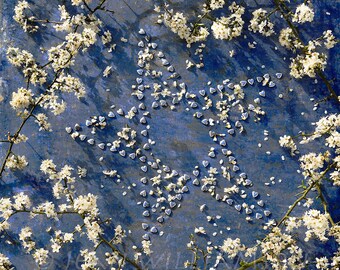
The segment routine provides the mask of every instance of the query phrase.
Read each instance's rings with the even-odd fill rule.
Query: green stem
[[[267,14],[267,18],[268,18],[277,11],[280,9],[277,7],[276,8]]]
[[[102,7],[106,1],[107,0],[101,0],[100,4],[98,5],[97,6],[93,11],[91,14],[92,14],[98,10],[101,10],[102,8]]]
[[[109,247],[110,247],[112,251],[117,252],[120,257],[121,257],[137,269],[140,270],[142,270],[142,268],[135,262],[122,254],[122,252],[118,249],[111,243],[107,240],[101,235],[99,235],[100,240],[101,238],[102,243],[104,243]]]
[[[258,258],[257,259],[252,261],[248,263],[244,263],[241,267],[238,268],[238,270],[244,270],[254,266],[257,266],[255,265],[261,263],[265,262],[265,257],[263,256]]]
[[[329,165],[328,166],[321,174],[318,179],[317,179],[308,186],[308,187],[296,201],[291,205],[289,209],[284,216],[276,226],[277,227],[279,227],[284,221],[284,220],[288,218],[290,214],[298,204],[301,201],[306,198],[307,194],[315,187],[316,187],[325,176],[331,168],[333,168],[336,164],[337,163],[333,163]]]
[[[44,19],[34,19],[31,21],[35,22],[44,23],[59,24],[63,24],[63,22],[53,21],[51,21],[47,19],[43,20]]]
[[[328,205],[326,200],[322,192],[320,184],[317,184],[316,187],[318,193],[318,197],[319,197],[323,206],[324,210],[325,213],[328,214],[328,219],[333,227],[334,226],[336,225],[328,209]]]
[[[337,95],[335,91],[332,87],[330,83],[327,79],[324,73],[320,70],[318,71],[317,72],[318,76],[319,76],[326,86],[330,93],[330,97],[336,99],[340,104],[340,100],[339,100]]]

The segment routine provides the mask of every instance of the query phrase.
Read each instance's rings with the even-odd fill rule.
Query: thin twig
[[[117,252],[118,255],[123,258],[133,266],[137,269],[140,270],[142,270],[142,268],[135,262],[122,254],[122,252],[111,243],[109,243],[111,242],[107,240],[101,235],[99,235],[99,237],[102,241],[104,243],[109,247],[113,250],[111,251]]]
[[[58,76],[59,76],[63,69],[59,69],[56,73],[54,78],[50,85],[49,85],[39,99],[32,107],[29,113],[24,119],[17,130],[13,136],[14,140],[8,142],[9,144],[5,157],[0,169],[0,179],[3,183],[4,182],[2,178],[4,172],[6,167],[7,162],[12,152],[14,141],[18,136],[22,129],[26,123],[33,115],[33,113],[37,107],[43,99],[44,94],[46,94],[49,89],[53,86],[56,81]],[[102,0],[100,4],[93,10],[89,9],[90,10],[91,10],[90,16],[91,15],[96,11],[102,7],[102,6],[106,1],[107,0]],[[71,54],[68,60],[65,64],[66,65],[75,55]],[[45,67],[54,62],[50,61],[45,64],[41,67]],[[28,90],[30,82],[30,78],[28,78],[26,87]],[[77,26],[74,31],[76,32],[78,28]]]
[[[318,198],[320,199],[323,206],[325,212],[328,216],[328,219],[333,227],[334,226],[336,225],[328,209],[328,205],[326,200],[321,189],[321,188],[320,184],[317,184],[316,187],[318,194]]]
[[[284,222],[299,203],[300,202],[304,199],[305,199],[308,194],[313,188],[317,188],[320,182],[325,176],[329,171],[332,168],[336,165],[336,163],[332,163],[321,173],[319,178],[312,182],[305,190],[302,194],[289,208],[285,214],[277,224],[274,228],[278,227],[284,223]],[[264,262],[265,261],[265,257],[264,255],[260,257],[259,258],[247,263],[245,263],[237,270],[244,270],[249,268],[260,262]],[[335,225],[334,221],[330,221],[331,223]],[[264,239],[268,237],[266,235],[266,237]],[[324,202],[326,203],[325,199]],[[327,213],[329,212],[324,211]]]
[[[288,16],[291,12],[290,10],[284,2],[279,0],[273,0],[275,5],[279,10],[285,20],[293,32],[293,33],[297,39],[301,44],[305,46],[304,43],[300,37],[297,27],[295,27],[291,20],[289,16]],[[337,95],[332,86],[326,77],[323,71],[319,69],[317,72],[317,74],[321,79],[326,86],[329,91],[331,95],[329,96],[331,97],[337,101],[337,103],[340,103],[340,101],[337,96]]]

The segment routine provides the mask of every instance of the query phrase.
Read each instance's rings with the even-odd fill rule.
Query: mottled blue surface
[[[142,38],[137,31],[143,27],[181,76],[180,81],[186,83],[188,91],[196,94],[200,97],[197,103],[202,104],[203,100],[197,92],[202,89],[210,90],[206,83],[211,80],[213,88],[226,79],[236,82],[269,73],[276,84],[275,88],[262,87],[259,83],[245,87],[246,101],[251,102],[262,89],[266,89],[266,98],[261,98],[261,105],[266,114],[259,123],[255,123],[251,117],[244,125],[246,133],[226,136],[227,146],[237,159],[241,171],[246,173],[253,182],[252,188],[243,188],[249,194],[255,189],[266,204],[264,208],[256,206],[255,211],[263,214],[263,209],[271,210],[273,218],[279,220],[294,199],[302,178],[296,171],[299,167],[298,158],[291,158],[288,152],[278,146],[278,138],[285,134],[296,134],[301,130],[312,131],[311,123],[316,121],[326,112],[339,112],[339,108],[332,102],[322,103],[317,111],[313,111],[313,103],[310,98],[321,99],[328,94],[324,85],[311,79],[295,80],[289,77],[289,53],[279,45],[277,39],[268,39],[246,31],[247,37],[241,37],[231,42],[209,39],[204,54],[205,67],[201,70],[185,70],[185,60],[191,57],[185,44],[165,27],[155,24],[158,15],[153,11],[153,1],[109,1],[107,7],[115,11],[114,15],[99,14],[106,28],[110,29],[117,44],[116,52],[110,54],[95,46],[77,58],[71,73],[80,78],[86,86],[87,96],[80,102],[70,94],[63,96],[68,105],[67,111],[58,117],[50,116],[53,133],[37,132],[37,126],[31,121],[25,126],[23,133],[29,136],[28,142],[15,148],[17,154],[26,154],[30,166],[22,172],[6,173],[4,179],[6,184],[1,185],[0,196],[10,196],[21,191],[28,193],[38,202],[51,198],[51,185],[38,170],[42,159],[53,159],[60,169],[64,163],[88,168],[88,176],[80,182],[78,194],[91,192],[99,195],[99,204],[102,217],[112,217],[114,225],[120,224],[127,230],[131,230],[127,240],[129,247],[133,243],[139,245],[144,232],[141,227],[142,222],[153,224],[165,235],[151,235],[153,255],[143,263],[150,269],[182,269],[184,260],[191,259],[191,253],[186,250],[186,244],[195,227],[204,226],[208,234],[205,238],[218,246],[227,237],[240,237],[245,244],[250,244],[266,235],[261,226],[269,219],[255,220],[251,223],[246,223],[244,210],[240,213],[225,203],[219,202],[192,184],[192,170],[198,164],[202,175],[208,175],[202,164],[202,160],[209,160],[212,166],[218,166],[218,161],[223,157],[220,146],[212,141],[208,134],[209,129],[192,116],[196,109],[190,109],[186,101],[181,102],[173,112],[168,108],[152,109],[151,90],[146,90],[145,103],[150,114],[147,120],[150,126],[149,137],[157,142],[152,147],[152,153],[170,168],[191,176],[188,182],[189,192],[184,194],[179,208],[161,225],[156,220],[157,214],[148,219],[142,216],[143,206],[135,204],[143,199],[138,195],[143,189],[150,190],[150,184],[145,187],[138,180],[145,175],[139,168],[144,164],[99,148],[78,140],[74,141],[65,131],[65,127],[80,123],[83,133],[96,139],[96,143],[113,141],[117,131],[127,124],[139,131],[146,128],[137,121],[118,117],[108,120],[108,127],[93,135],[84,123],[90,116],[107,115],[112,104],[126,112],[140,103],[135,97],[131,97],[131,85],[135,84],[137,64],[138,42]],[[0,105],[0,136],[17,129],[19,121],[9,107],[11,93],[25,84],[21,74],[7,62],[5,55],[6,48],[11,45],[29,50],[39,56],[39,46],[49,47],[56,42],[55,33],[45,29],[39,34],[28,35],[12,19],[15,0],[1,1],[2,26],[0,75],[2,79],[0,94],[6,98]],[[301,31],[306,39],[319,36],[324,30],[331,29],[339,38],[339,4],[334,1],[313,0],[316,11],[315,22],[311,25],[302,25]],[[77,250],[84,247],[77,242],[62,249],[62,254],[55,257],[48,269],[77,269]],[[7,254],[18,269],[31,269],[35,267],[32,258],[16,248],[0,244],[0,252]],[[325,72],[339,93],[336,77],[339,73],[338,47],[330,51],[328,65]],[[41,16],[47,15],[58,18],[57,5],[65,1],[40,1],[30,1]],[[340,220],[339,191],[329,187],[325,192],[332,206],[331,210],[336,221]],[[188,12],[192,17],[199,9],[198,1],[171,1],[171,8]],[[271,1],[246,1],[248,8],[245,17],[249,19],[252,10],[259,7],[272,7]],[[121,184],[102,175],[103,169],[116,169],[121,176]],[[313,242],[309,242],[306,256],[309,260],[323,248]],[[216,221],[217,227],[206,221],[206,215],[222,215],[221,219]],[[102,72],[108,64],[113,66],[113,73],[107,78],[102,78]],[[37,218],[30,224],[38,230],[45,223],[44,218]],[[253,204],[256,200],[249,195],[246,199],[235,197],[236,202]],[[216,158],[212,159],[207,156],[210,147],[215,147],[218,153]],[[218,176],[218,188],[221,192],[226,185],[225,179]],[[301,152],[320,148],[317,142],[310,146],[304,146]],[[283,181],[274,185],[266,186],[272,176]],[[148,140],[138,133],[138,142],[140,147]],[[26,223],[25,218],[14,217],[17,226]],[[203,112],[204,116],[217,119],[216,112]],[[213,128],[217,132],[226,133],[226,129],[221,125]],[[56,224],[63,230],[69,225],[62,220]],[[247,43],[257,41],[256,49],[249,49]],[[48,242],[47,234],[42,231],[42,244]],[[284,74],[280,81],[273,75],[278,71]],[[224,267],[232,270],[237,265],[235,261]],[[229,52],[232,48],[237,52],[234,58],[229,58]],[[269,131],[269,141],[264,141],[264,129]],[[138,186],[129,191],[126,186],[134,182]],[[204,203],[208,209],[202,213],[198,207]],[[5,155],[5,146],[0,144],[0,155]],[[334,251],[334,246],[327,246],[325,253]],[[119,42],[121,37],[128,38],[128,43]],[[214,231],[224,232],[213,238]],[[155,203],[155,198],[149,197],[150,204]],[[276,18],[278,22],[276,30],[283,21]],[[156,174],[149,169],[147,176]],[[149,159],[151,151],[144,151]],[[279,93],[283,93],[283,99],[278,98]],[[281,160],[282,155],[286,155],[286,161]],[[159,70],[165,70],[158,62]],[[237,121],[236,114],[230,118]],[[104,157],[104,162],[99,161],[99,157]],[[262,148],[257,147],[258,143],[262,143]],[[43,63],[47,59],[38,59]],[[140,111],[137,120],[142,117]],[[122,191],[128,191],[124,197]]]

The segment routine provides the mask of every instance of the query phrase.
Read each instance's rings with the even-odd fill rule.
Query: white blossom
[[[23,0],[24,1],[18,1],[18,2],[14,9],[15,14],[13,17],[14,20],[21,25],[25,32],[36,32],[38,28],[38,26],[37,25],[33,25],[32,22],[35,18],[34,16],[29,16],[24,13],[26,13],[25,11],[30,9],[30,7],[27,1]]]
[[[35,122],[38,123],[39,127],[39,131],[43,130],[47,131],[51,131],[51,124],[47,121],[48,119],[47,115],[43,113],[40,113],[35,116],[36,119]]]
[[[33,105],[33,95],[31,90],[22,87],[20,88],[19,88],[17,92],[13,92],[12,95],[12,101],[11,99],[10,104],[14,110],[19,110],[28,108],[32,103]]]
[[[274,35],[274,31],[273,29],[274,25],[269,19],[267,15],[267,11],[261,8],[256,10],[251,14],[253,14],[253,18],[250,21],[249,30],[255,33],[258,32],[267,37],[272,35],[273,33]]]
[[[314,13],[313,9],[304,3],[302,3],[302,4],[298,6],[296,10],[292,20],[293,22],[297,22],[302,24],[306,22],[312,22],[314,18]]]
[[[105,254],[107,263],[110,265],[116,264],[119,260],[119,256],[117,252],[111,252],[113,253],[106,252]]]
[[[29,197],[22,192],[19,193],[13,196],[14,201],[13,205],[14,209],[19,210],[29,209],[31,206],[31,202]]]
[[[210,0],[209,6],[211,10],[215,10],[218,9],[223,8],[224,4],[225,6],[225,1],[223,0]]]
[[[40,170],[46,174],[51,175],[49,176],[53,175],[56,175],[56,166],[53,162],[53,160],[49,159],[45,159],[47,160],[43,160],[40,166]]]
[[[293,157],[295,154],[296,149],[297,151],[297,147],[292,137],[287,135],[283,135],[285,136],[280,137],[279,143],[281,147],[284,147],[290,149],[290,153]]]
[[[325,270],[328,269],[329,263],[327,257],[319,257],[321,258],[316,258],[316,268],[319,269]]]
[[[87,235],[90,241],[91,240],[94,244],[98,244],[99,234],[100,236],[103,232],[103,231],[98,222],[94,220],[89,217],[87,217],[84,219],[84,223],[87,230]]]
[[[295,229],[299,228],[302,224],[302,221],[299,219],[295,217],[289,217],[285,222],[286,227],[286,231],[291,232]]]
[[[112,36],[110,31],[108,30],[106,31],[105,31],[101,37],[102,42],[104,45],[111,42],[112,40]]]
[[[14,268],[8,257],[7,258],[4,254],[0,253],[0,269],[7,270],[13,270]]]
[[[81,255],[84,259],[84,261],[81,266],[81,269],[84,270],[89,270],[96,269],[97,263],[98,263],[98,259],[95,251],[89,252],[88,249],[85,249],[80,251]]]
[[[22,228],[19,234],[19,238],[22,243],[23,247],[25,248],[28,253],[35,248],[35,243],[31,238],[31,237],[33,233],[31,228],[29,227],[25,227],[23,228]]]
[[[237,5],[234,1],[229,7],[230,12],[231,10],[231,15],[227,17],[221,17],[216,19],[213,23],[211,27],[211,29],[215,38],[218,39],[227,40],[231,40],[241,35],[244,23],[242,16],[244,13],[244,7]]]
[[[43,212],[49,218],[55,218],[57,217],[57,213],[56,213],[54,204],[52,202],[48,202],[48,201],[46,202],[41,204],[37,206],[34,210],[34,211]]]
[[[6,164],[6,168],[10,169],[11,170],[21,170],[25,168],[28,164],[28,163],[25,156],[24,155],[22,156],[11,154],[7,160]]]
[[[290,66],[291,70],[290,74],[294,77],[297,78],[301,78],[306,75],[313,78],[316,76],[316,72],[319,70],[323,71],[325,69],[327,62],[327,57],[324,53],[314,52],[310,52],[312,53],[308,53],[305,55],[299,55],[295,58],[292,61]]]
[[[16,67],[21,67],[24,75],[27,79],[28,77],[30,82],[34,85],[39,84],[41,85],[46,82],[47,73],[43,68],[39,67],[35,60],[33,55],[29,52],[25,50],[20,50],[19,48],[13,47],[9,47],[6,52],[7,58],[10,63]]]
[[[230,238],[226,238],[228,239],[224,240],[222,247],[221,245],[220,248],[221,250],[227,254],[229,258],[235,258],[240,251],[244,251],[245,250],[245,246],[242,244],[241,243],[239,238],[234,239],[234,240]]]
[[[79,78],[74,77],[69,74],[65,75],[62,71],[52,88],[54,91],[59,90],[63,92],[72,93],[78,98],[84,97],[86,92],[84,86],[81,82]]]
[[[43,265],[47,263],[47,262],[49,251],[45,249],[41,248],[40,249],[36,249],[34,253],[33,252],[33,257],[38,265]]]
[[[81,195],[74,199],[74,208],[79,214],[83,214],[88,213],[93,216],[95,216],[98,214],[97,203],[97,196],[94,195],[89,193],[90,194],[85,195]]]
[[[151,248],[150,248],[152,244],[151,243],[149,240],[143,240],[142,243],[143,251],[146,255],[150,255],[152,253]]]
[[[22,134],[18,134],[18,135],[15,139],[13,138],[15,144],[18,144],[22,142],[26,142],[28,139],[28,137],[26,135]]]
[[[324,167],[325,157],[324,155],[320,153],[318,154],[312,152],[305,155],[301,156],[300,161],[300,167],[304,170],[303,174],[306,176],[308,176],[313,173],[313,172],[323,168]]]
[[[312,209],[308,211],[302,216],[304,226],[308,229],[306,232],[305,241],[308,241],[314,236],[321,240],[321,241],[325,241],[329,239],[326,237],[326,233],[329,229],[328,214],[323,214],[318,210]]]
[[[331,30],[326,30],[328,31],[324,31],[323,34],[324,43],[327,49],[330,49],[334,47],[337,43],[337,41]]]
[[[303,46],[296,36],[293,31],[290,27],[286,27],[288,28],[284,28],[280,31],[279,38],[280,45],[287,48],[288,49],[293,50],[302,48]]]

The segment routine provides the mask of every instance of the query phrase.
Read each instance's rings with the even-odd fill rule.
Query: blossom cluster
[[[302,53],[293,58],[290,65],[291,70],[290,75],[296,78],[301,78],[305,76],[308,76],[312,78],[316,77],[317,72],[324,71],[327,64],[327,55],[323,52],[316,51],[318,47],[322,47],[322,41],[326,49],[330,49],[334,47],[337,42],[331,30],[324,31],[322,36],[314,40],[310,40],[307,45],[304,45],[292,28],[285,28],[280,31],[279,41],[282,46],[287,48],[293,51],[301,50]]]
[[[36,32],[39,28],[39,26],[35,24],[34,23],[35,17],[33,16],[29,16],[28,13],[30,10],[30,6],[27,1],[23,0],[18,2],[14,9],[15,14],[13,17],[15,21],[21,25],[25,32]]]
[[[0,269],[12,270],[15,268],[12,265],[12,263],[10,261],[4,254],[0,253]]]
[[[297,147],[292,137],[290,136],[285,135],[281,137],[280,138],[279,143],[281,147],[284,147],[290,149],[290,154],[293,156],[297,150]]]
[[[80,50],[85,51],[95,43],[99,34],[102,22],[95,16],[94,11],[88,14],[80,13],[73,15],[69,13],[64,5],[59,5],[58,9],[60,13],[60,22],[56,22],[48,20],[40,20],[33,16],[28,16],[27,12],[34,13],[27,1],[18,1],[15,10],[14,19],[22,26],[25,31],[32,32],[39,30],[38,23],[50,22],[56,31],[65,31],[66,33],[62,42],[48,49],[41,51],[45,54],[43,58],[48,58],[47,64],[39,64],[31,52],[16,47],[8,46],[6,53],[7,59],[13,66],[21,70],[27,82],[25,87],[21,87],[12,93],[10,103],[11,107],[23,118],[23,125],[31,116],[39,126],[39,130],[51,131],[51,126],[48,120],[47,114],[43,112],[36,113],[38,105],[57,116],[66,110],[66,103],[62,98],[62,93],[74,93],[77,98],[81,98],[85,96],[85,88],[80,79],[71,75],[69,68],[74,64],[75,58]],[[13,153],[13,149],[6,158],[4,167],[12,170],[17,169],[22,169],[28,165],[25,156],[19,156]],[[19,132],[22,127],[13,136],[9,135],[9,143],[13,143],[17,144],[26,141]],[[105,43],[109,43],[111,40],[109,32],[105,31],[103,35]],[[79,5],[80,2],[73,1],[72,5]],[[33,89],[33,86],[38,86],[38,89]]]
[[[329,172],[330,178],[335,186],[340,186],[340,156],[339,158],[340,150],[340,137],[339,133],[340,121],[340,114],[329,114],[318,121],[314,123],[315,127],[314,132],[309,136],[304,136],[300,143],[302,144],[309,143],[313,141],[322,137],[325,139],[325,145],[330,149],[322,153],[317,154],[315,153],[310,153],[305,155],[301,157],[301,167],[305,176],[310,176],[314,180],[324,172],[319,170],[325,166],[326,161],[329,167],[331,164],[331,169]]]
[[[306,22],[312,22],[314,18],[314,12],[312,8],[308,5],[304,3],[303,3],[297,7],[294,15],[292,21],[295,22],[302,24]]]
[[[251,14],[253,14],[253,18],[250,21],[249,30],[255,33],[258,32],[265,36],[270,36],[275,33],[273,29],[274,25],[269,19],[267,15],[267,11],[261,8],[256,10]]]
[[[304,226],[307,228],[306,234],[305,241],[308,241],[313,235],[322,241],[327,241],[326,233],[329,229],[328,214],[323,214],[319,211],[314,209],[311,209],[304,214],[302,218]]]
[[[212,32],[215,38],[218,39],[227,40],[231,40],[241,35],[244,23],[244,19],[243,21],[242,16],[243,15],[245,10],[242,6],[238,5],[234,2],[232,2],[228,9],[229,9],[231,14],[227,17],[222,17],[217,19],[213,23],[211,27]]]
[[[189,47],[195,42],[206,40],[210,33],[209,27],[203,21],[203,19],[208,19],[212,21],[210,28],[214,38],[224,40],[231,40],[237,37],[241,36],[245,22],[241,17],[245,12],[245,8],[233,2],[229,5],[230,15],[215,18],[210,15],[214,10],[222,8],[225,4],[225,1],[220,1],[214,0],[204,4],[202,9],[203,15],[199,15],[196,23],[189,24],[185,14],[178,12],[176,13],[172,10],[168,10],[168,5],[165,5],[165,13],[159,16],[160,18],[158,22],[162,22],[182,39],[186,40]],[[292,59],[290,66],[291,71],[290,75],[298,79],[307,76],[314,78],[318,72],[323,72],[327,64],[327,55],[323,52],[316,51],[316,48],[322,45],[321,40],[326,49],[332,48],[337,44],[337,40],[334,36],[331,30],[326,30],[321,37],[310,41],[306,46],[301,40],[294,24],[294,23],[301,24],[308,22],[312,22],[314,18],[314,12],[311,3],[307,1],[297,6],[294,14],[286,14],[282,17],[290,16],[289,20],[290,24],[288,28],[284,28],[279,31],[279,43],[284,47],[295,52],[299,50],[302,52]],[[262,7],[251,12],[253,16],[249,23],[248,28],[251,32],[258,32],[264,36],[268,37],[275,34],[274,27],[274,23],[270,20],[270,16],[275,13],[277,9],[270,13]],[[160,13],[160,7],[156,10]]]
[[[39,66],[31,53],[25,50],[22,50],[18,48],[14,47],[9,47],[6,53],[8,61],[14,66],[19,68],[23,70],[22,71],[25,77],[34,85],[39,84],[41,85],[45,83],[47,79],[47,73],[43,68]]]
[[[209,4],[209,8],[212,10],[220,9],[223,8],[224,4],[225,6],[225,0],[210,0]]]
[[[25,168],[28,164],[28,163],[25,156],[24,155],[20,156],[20,155],[11,154],[8,159],[6,163],[6,168],[7,168],[11,170],[21,170]]]
[[[208,28],[202,24],[198,24],[190,25],[186,17],[183,13],[177,12],[176,13],[172,10],[166,9],[166,12],[162,15],[160,15],[161,21],[182,39],[186,41],[189,47],[193,43],[202,41],[206,40],[210,33]],[[242,18],[245,8],[239,5],[234,2],[232,2],[228,9],[229,9],[231,14],[228,16],[223,16],[215,20],[211,26],[211,30],[213,34],[216,39],[221,39],[230,40],[236,37],[240,36],[242,31],[244,22]],[[203,10],[206,12],[206,16],[211,10],[215,10],[223,7],[225,3],[223,0],[215,1],[210,1],[208,5],[205,4]],[[205,15],[202,15],[202,19],[205,16]]]
[[[177,34],[182,39],[186,40],[186,41],[189,47],[191,43],[192,43],[205,40],[209,34],[209,32],[206,27],[198,26],[200,27],[193,28],[189,27],[187,21],[187,19],[183,13],[179,13],[179,12],[174,13],[172,9],[164,14],[163,19],[164,24],[171,29],[171,31]]]
[[[222,251],[229,255],[227,256],[230,258],[234,258],[239,254],[237,253],[241,252],[245,250],[245,247],[241,242],[239,238],[234,239],[228,238],[225,240],[224,241],[222,246],[220,246],[221,251]]]
[[[327,62],[327,57],[324,53],[314,52],[311,52],[304,55],[299,55],[295,58],[292,61],[290,65],[291,72],[290,73],[293,77],[297,78],[301,78],[305,76],[308,76],[313,78],[317,76],[316,75],[317,71],[322,71],[325,69]]]
[[[10,102],[11,107],[17,110],[26,109],[34,102],[33,97],[32,91],[29,89],[27,89],[20,87],[17,92],[13,92],[12,95],[12,99]]]
[[[320,154],[322,153],[317,154],[312,152],[309,153],[304,155],[299,159],[300,161],[300,166],[303,170],[303,175],[306,177],[311,177],[312,180],[317,179],[318,179],[319,175],[319,170],[320,170],[324,167],[325,161],[329,161],[328,160],[329,153],[327,152],[324,154]]]
[[[297,246],[296,242],[291,235],[282,233],[280,228],[275,227],[265,240],[261,241],[260,245],[262,253],[271,264],[274,269],[286,269],[289,267],[292,269],[303,269],[304,265],[304,262],[302,262],[302,249]],[[288,250],[287,259],[282,261],[280,257],[280,254]]]
[[[286,27],[288,28],[284,28],[280,31],[279,38],[279,42],[281,45],[281,46],[285,47],[290,50],[295,50],[300,49],[304,46],[302,44],[297,37],[294,32],[290,27]]]
[[[39,247],[39,242],[34,239],[35,233],[34,227],[26,226],[22,227],[18,235],[21,242],[22,246],[26,252],[31,254],[37,265],[41,266],[46,264],[50,253],[59,253],[63,246],[74,241],[76,233],[81,237],[84,233],[92,244],[96,246],[101,244],[100,239],[104,237],[103,223],[99,216],[99,210],[97,204],[97,196],[90,193],[83,195],[76,195],[76,179],[73,175],[74,168],[68,165],[66,165],[59,170],[52,160],[44,160],[41,165],[41,171],[48,175],[48,179],[54,182],[53,188],[53,193],[55,200],[43,202],[36,205],[34,201],[30,199],[28,195],[21,192],[10,198],[6,197],[0,198],[0,232],[10,231],[11,227],[11,217],[23,212],[30,214],[31,219],[42,215],[49,219],[59,220],[59,217],[72,214],[81,217],[82,222],[74,224],[74,231],[70,232],[49,228],[46,231],[51,234],[50,247],[46,246],[42,248]],[[85,259],[82,265],[82,269],[89,269],[88,267],[95,266],[98,260],[96,250],[92,251],[85,249],[80,252]],[[126,234],[125,230],[118,224],[114,230],[114,236],[109,242],[115,246],[122,244]],[[106,257],[109,265],[124,262],[124,256],[115,249],[113,254]],[[148,240],[141,243],[145,254],[151,254],[151,244]],[[10,263],[4,255],[0,254],[0,265],[10,265]]]

